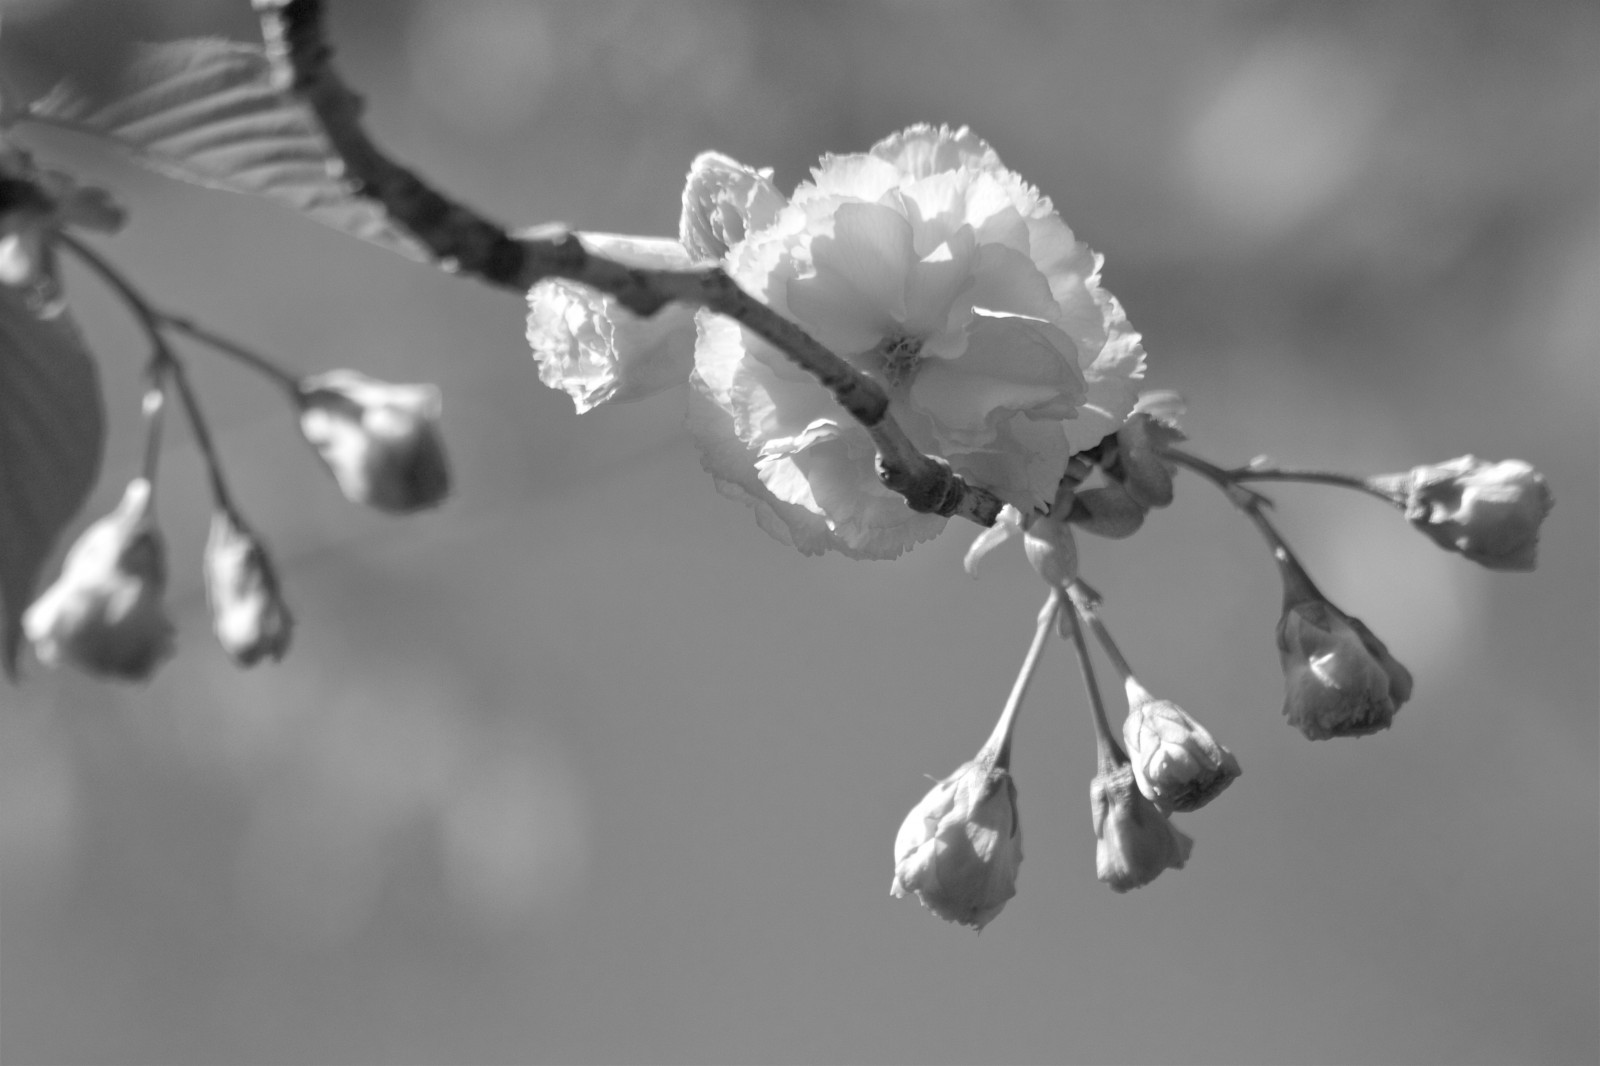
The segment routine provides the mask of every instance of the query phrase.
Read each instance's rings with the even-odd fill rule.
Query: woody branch
[[[881,385],[811,337],[806,331],[745,292],[719,267],[677,271],[631,267],[590,252],[573,233],[556,224],[519,237],[435,189],[414,172],[384,154],[361,125],[362,100],[339,78],[325,34],[322,0],[255,0],[269,57],[279,79],[317,115],[356,193],[376,201],[441,263],[521,295],[542,279],[560,277],[606,293],[635,314],[652,315],[671,301],[709,309],[730,318],[782,351],[790,360],[813,375],[872,437],[878,450],[881,480],[918,512],[964,517],[983,526],[993,525],[1003,503],[992,491],[964,480],[944,462],[920,452],[890,414],[888,396]]]

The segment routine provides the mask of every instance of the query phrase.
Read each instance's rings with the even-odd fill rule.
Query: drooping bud
[[[1069,518],[1072,523],[1095,535],[1115,539],[1126,538],[1139,530],[1149,509],[1134,499],[1124,484],[1114,482],[1107,485],[1077,491]]]
[[[1375,486],[1404,501],[1406,520],[1445,549],[1455,551],[1491,570],[1534,570],[1540,525],[1554,505],[1546,480],[1530,464],[1516,459],[1488,463],[1469,454],[1444,463],[1418,466],[1405,474],[1385,475],[1370,479]]]
[[[694,308],[684,303],[671,302],[649,317],[636,315],[605,294],[563,279],[547,279],[536,284],[528,294],[527,338],[545,386],[567,392],[580,414],[602,404],[632,402],[686,382],[693,368],[695,336]],[[688,270],[694,263],[680,243],[669,239],[583,232],[577,236],[589,250],[625,264],[646,269]]]
[[[153,515],[151,482],[141,477],[130,482],[117,509],[86,529],[67,552],[60,577],[24,612],[23,630],[41,661],[53,667],[67,662],[97,675],[129,680],[145,680],[173,651],[173,628],[162,605],[166,579],[164,544]]]
[[[449,473],[437,426],[440,409],[440,394],[433,385],[390,384],[351,370],[335,370],[303,379],[299,385],[300,425],[303,436],[314,447],[348,499],[389,513],[404,514],[438,505],[449,493]]]
[[[1311,740],[1364,735],[1388,728],[1395,712],[1412,694],[1412,678],[1408,670],[1391,656],[1385,646],[1360,620],[1345,614],[1324,599],[1315,598],[1288,605],[1277,627],[1277,642],[1286,683],[1285,717]]]
[[[766,227],[786,204],[786,199],[772,182],[772,168],[754,169],[719,153],[708,151],[698,155],[691,165],[682,197],[680,240],[695,261],[721,260],[731,246],[744,239],[747,233]]]
[[[226,653],[240,666],[249,667],[264,658],[280,661],[290,644],[293,620],[281,596],[274,568],[263,544],[247,526],[223,509],[214,512],[204,558],[205,585],[215,633]]]
[[[1167,868],[1182,869],[1192,851],[1193,839],[1173,826],[1169,820],[1136,786],[1133,771],[1128,765],[1120,765],[1098,773],[1091,783],[1093,822],[1097,840],[1097,878],[1119,893],[1148,884]]]
[[[1132,414],[1116,433],[1117,455],[1109,471],[1121,481],[1131,498],[1145,508],[1165,507],[1173,501],[1173,466],[1159,454],[1162,446],[1187,439],[1178,428],[1177,419],[1184,407],[1181,397],[1168,389],[1141,394]]]
[[[898,898],[914,893],[928,909],[943,919],[979,930],[994,918],[1015,893],[1015,882],[1022,855],[1015,785],[1008,770],[981,756],[938,783],[907,815],[895,842],[895,871],[890,893]]]
[[[1048,584],[1061,589],[1076,579],[1078,571],[1077,551],[1071,530],[1066,520],[1053,516],[1034,516],[1025,524],[1023,535],[1024,550],[1032,566]]]
[[[1215,741],[1209,732],[1172,701],[1156,699],[1131,676],[1125,682],[1130,711],[1121,730],[1139,791],[1165,813],[1195,810],[1210,802],[1241,773],[1236,757]]]
[[[1001,509],[993,526],[983,530],[975,537],[963,559],[963,567],[969,575],[976,577],[976,568],[982,560],[999,546],[1022,532],[1022,515],[1014,505],[1006,504]]]

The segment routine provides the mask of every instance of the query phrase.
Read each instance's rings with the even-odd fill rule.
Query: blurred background
[[[238,673],[213,646],[198,569],[209,510],[187,431],[172,425],[161,493],[181,651],[146,687],[119,687],[37,667],[0,692],[0,1057],[15,1063],[1009,1062],[1592,1063],[1600,1056],[1599,682],[1600,8],[1593,3],[795,4],[337,0],[333,36],[379,140],[443,186],[506,222],[670,235],[689,160],[713,147],[796,184],[821,152],[859,150],[913,121],[969,123],[1095,247],[1151,356],[1150,386],[1181,389],[1196,450],[1228,464],[1265,452],[1285,464],[1374,472],[1471,453],[1533,461],[1556,492],[1536,574],[1494,574],[1438,550],[1375,500],[1311,486],[1277,489],[1282,526],[1332,600],[1369,623],[1418,679],[1389,733],[1313,745],[1281,720],[1277,576],[1255,532],[1192,477],[1133,541],[1083,541],[1084,574],[1108,596],[1107,619],[1151,690],[1182,703],[1239,756],[1245,774],[1222,801],[1178,822],[1198,839],[1190,866],[1124,897],[1096,882],[1088,794],[1095,759],[1086,702],[1064,645],[1053,643],[1021,723],[1015,762],[1027,851],[1016,898],[980,938],[889,897],[891,843],[905,811],[986,737],[1029,639],[1042,591],[1018,550],[1001,553],[975,582],[958,565],[975,529],[959,525],[894,565],[804,558],[770,539],[701,472],[677,392],[581,417],[537,380],[517,299],[439,274],[252,200],[171,183],[67,133],[29,132],[39,154],[112,187],[132,210],[126,231],[100,245],[155,298],[308,372],[337,367],[441,385],[458,493],[439,513],[397,521],[345,504],[271,387],[197,350],[191,360],[246,514],[274,547],[300,627],[285,663]],[[208,34],[259,40],[246,2],[9,2],[0,53],[10,79],[31,88],[114,66],[129,42]],[[128,316],[80,271],[70,293],[103,368],[112,429],[102,482],[79,524],[109,509],[136,465],[142,341]]]

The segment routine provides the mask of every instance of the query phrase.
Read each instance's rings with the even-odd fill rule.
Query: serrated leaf
[[[42,314],[11,288],[0,285],[0,664],[14,677],[22,614],[34,597],[40,571],[60,535],[86,499],[97,477],[104,443],[104,413],[97,368],[69,312],[59,302]]]
[[[259,47],[221,39],[191,39],[136,47],[131,63],[112,82],[114,90],[92,93],[69,82],[30,107],[30,114],[44,121],[106,136],[130,150],[136,159],[169,176],[210,187],[264,196],[284,202],[322,223],[422,262],[430,258],[422,247],[391,222],[379,206],[356,195],[339,175],[341,165],[318,121],[305,105],[273,86],[269,62]]]

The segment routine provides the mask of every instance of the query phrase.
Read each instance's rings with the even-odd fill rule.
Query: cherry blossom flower
[[[940,782],[908,814],[898,834],[894,849],[896,865],[890,893],[898,898],[915,893],[922,903],[942,919],[981,930],[1015,894],[1015,882],[1022,855],[1015,785],[1007,769],[980,755]]]
[[[93,674],[127,680],[145,680],[173,651],[173,629],[162,604],[166,580],[165,547],[153,514],[151,481],[141,478],[130,481],[116,510],[88,527],[67,552],[60,577],[24,612],[23,629],[40,660],[51,667],[68,662]]]
[[[1027,513],[1049,506],[1071,455],[1118,429],[1133,407],[1145,356],[1117,301],[1099,285],[1101,258],[1076,239],[1046,197],[1003,166],[994,150],[967,130],[916,126],[883,140],[866,153],[826,157],[770,220],[771,197],[763,195],[722,262],[737,282],[887,388],[891,413],[916,445]],[[774,349],[723,317],[699,313],[694,382],[700,395],[689,416],[705,465],[725,492],[755,505],[763,527],[805,551],[838,550],[855,557],[892,558],[941,531],[945,518],[915,512],[877,480],[873,442],[811,378]],[[682,236],[717,228],[691,213]],[[739,228],[723,220],[716,231],[733,237]],[[716,202],[724,214],[740,201],[731,197]]]
[[[1540,525],[1553,507],[1553,499],[1544,478],[1529,463],[1514,459],[1491,463],[1468,455],[1440,464],[1417,466],[1407,473],[1377,476],[1372,482],[1404,504],[1406,517],[1411,524],[1447,550],[1455,551],[1491,570],[1534,570]]]
[[[692,368],[695,333],[693,308],[675,301],[648,317],[633,314],[611,297],[564,279],[549,279],[536,284],[528,294],[527,338],[539,367],[542,383],[568,393],[580,415],[602,404],[636,401],[687,381]],[[629,265],[651,269],[688,269],[693,262],[682,244],[671,239],[582,232],[578,237],[590,251]]]
[[[1119,893],[1146,885],[1167,868],[1180,869],[1186,864],[1193,847],[1193,839],[1173,826],[1165,814],[1141,793],[1135,782],[1132,768],[1125,764],[1101,771],[1091,782],[1092,815],[1097,841],[1097,878]]]
[[[1367,735],[1388,728],[1397,709],[1412,693],[1412,678],[1408,670],[1391,656],[1383,643],[1358,619],[1348,616],[1324,599],[1309,599],[1287,606],[1277,628],[1277,640],[1287,688],[1283,715],[1311,740]]]
[[[1212,801],[1241,773],[1237,759],[1230,751],[1216,742],[1208,731],[1174,702],[1154,698],[1136,679],[1129,677],[1124,681],[1130,710],[1121,730],[1139,791],[1165,813],[1195,810]]]
[[[438,505],[449,493],[449,473],[437,427],[440,405],[438,389],[431,385],[392,384],[343,368],[306,378],[299,383],[300,426],[303,436],[315,448],[347,499],[390,513],[404,514]]]
[[[249,528],[224,509],[214,513],[203,562],[206,591],[216,637],[229,656],[239,665],[249,667],[264,658],[280,661],[290,644],[293,621],[279,590],[275,571],[263,544]]]

